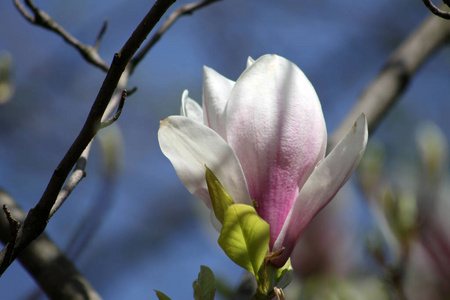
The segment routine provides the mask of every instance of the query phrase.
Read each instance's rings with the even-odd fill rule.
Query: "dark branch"
[[[389,58],[385,66],[374,81],[368,86],[352,109],[338,127],[329,138],[328,143],[327,152],[331,151],[350,128],[354,122],[361,113],[365,113],[368,122],[369,132],[373,132],[379,123],[384,117],[389,110],[400,98],[412,78],[427,59],[431,57],[441,46],[450,40],[450,22],[444,20],[433,15],[425,20],[396,50]]]
[[[19,255],[18,259],[24,267],[33,277],[50,299],[77,299],[96,300],[101,298],[99,296],[83,276],[78,271],[75,266],[71,263],[51,240],[46,235],[42,235],[41,237],[32,243]],[[5,215],[0,215],[0,239],[5,243],[10,239],[9,228],[11,228],[11,220],[23,221],[26,215],[25,213],[9,195],[0,189],[0,203],[4,206],[8,206],[8,213]]]
[[[160,39],[164,34],[181,16],[191,14],[195,11],[215,2],[222,1],[220,0],[204,0],[184,5],[174,11],[170,15],[167,19],[158,30],[151,38],[133,58],[130,62],[130,66],[132,71],[136,65],[142,60],[149,51]]]
[[[61,206],[69,196],[79,183],[86,175],[85,170],[92,143],[92,141],[85,149],[77,161],[76,165],[74,170],[68,179],[64,186],[59,193],[56,201],[52,208],[49,219],[51,218]],[[126,70],[122,75],[115,92],[106,109],[102,118],[102,122],[110,115],[115,107],[119,105],[122,96],[122,92],[127,84],[129,76],[129,72]],[[132,95],[136,91],[136,87],[128,91],[128,95]]]
[[[27,246],[43,232],[45,228],[52,209],[63,185],[75,164],[100,128],[102,117],[125,69],[130,60],[144,41],[147,36],[170,6],[176,1],[174,0],[158,0],[153,6],[138,26],[120,51],[115,56],[84,125],[74,142],[54,172],[46,189],[40,200],[35,207],[30,210],[18,233],[18,237],[15,242],[10,241],[6,247],[8,253],[11,253],[10,259],[6,259],[1,260],[0,271],[1,275],[13,261],[23,250]],[[14,243],[14,247],[7,246]]]
[[[107,29],[108,25],[108,21],[109,20],[105,19],[102,27],[98,35],[94,44],[94,47],[95,51],[98,51],[101,40],[103,36]]]
[[[8,222],[10,235],[10,240],[13,242],[8,246],[10,247],[5,247],[1,253],[0,254],[0,258],[4,255],[7,259],[11,259],[12,251],[8,251],[8,250],[13,248],[17,239],[18,231],[19,233],[20,224],[11,214],[11,213],[6,203],[4,203],[3,206],[3,210],[5,214],[6,218]],[[2,192],[0,189],[0,193]]]
[[[20,222],[19,222],[12,217],[11,213],[8,208],[6,204],[3,204],[3,210],[8,221],[10,229],[11,236],[15,237],[17,234],[18,230],[20,226]]]
[[[30,0],[25,0],[25,5],[31,10],[32,14],[28,12],[19,0],[13,0],[16,7],[23,16],[31,23],[49,30],[54,32],[58,35],[62,37],[67,43],[77,49],[79,53],[83,56],[83,58],[93,65],[98,67],[104,71],[108,71],[109,67],[98,54],[97,49],[91,46],[83,44],[71,35],[63,28],[58,24],[45,12],[41,10]]]
[[[56,201],[50,213],[49,220],[62,205],[79,183],[86,175],[85,170],[92,143],[92,141],[86,148],[81,155],[77,162],[74,170],[68,179],[64,186],[59,193]],[[117,91],[106,108],[102,122],[105,117],[109,115],[113,107],[117,106],[117,102],[119,102],[119,105],[121,100],[116,100],[116,96],[119,92]],[[126,83],[128,76],[122,76],[122,80],[117,89],[118,90],[122,90],[124,85],[126,85]],[[128,93],[129,96],[136,91],[136,88],[132,88]],[[123,77],[127,77],[126,79]],[[122,96],[119,97],[122,98]]]
[[[440,17],[445,19],[450,20],[450,12],[447,12],[442,10],[436,6],[435,6],[431,0],[422,0],[426,7],[434,14]],[[449,4],[446,1],[447,5]]]
[[[128,90],[124,89],[116,112],[113,116],[106,120],[102,122],[101,121],[100,128],[104,128],[109,126],[116,122],[120,116],[122,112],[123,108],[127,95],[127,91]]]
[[[90,144],[77,161],[75,168],[64,186],[61,190],[50,212],[48,219],[52,217],[65,201],[78,184],[86,175],[85,170],[87,163],[88,156],[90,151]]]
[[[13,0],[14,5],[15,5],[18,10],[25,18],[27,20],[31,23],[34,23],[35,21],[35,20],[34,16],[29,13],[19,0]]]

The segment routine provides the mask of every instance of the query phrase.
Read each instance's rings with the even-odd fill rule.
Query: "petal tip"
[[[159,124],[160,130],[162,127],[166,127],[170,124],[168,124],[170,121],[170,116],[162,119],[161,119]]]
[[[362,122],[367,123],[367,119],[364,113],[361,113],[355,121],[354,125],[355,127],[359,125],[357,124],[361,124]]]
[[[205,75],[207,73],[211,71],[213,71],[215,70],[205,65],[203,67],[203,74]]]
[[[250,55],[247,59],[247,68],[251,66],[255,61]]]
[[[368,128],[367,119],[364,113],[361,113],[355,121],[353,127],[352,126],[353,132],[354,133],[356,133],[357,130],[361,130],[364,131],[364,135],[367,136],[368,134]]]

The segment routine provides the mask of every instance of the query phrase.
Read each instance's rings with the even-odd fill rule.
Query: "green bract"
[[[268,223],[263,220],[258,214],[253,206],[244,204],[236,204],[229,194],[212,171],[206,166],[206,171],[205,176],[215,216],[222,223],[222,227],[218,242],[221,247],[230,259],[237,264],[255,275],[258,282],[259,275],[258,272],[263,264],[265,256],[268,250],[270,237],[270,229]]]
[[[276,286],[280,288],[284,288],[292,281],[293,277],[293,269],[290,262],[290,258],[283,267],[278,269],[275,269],[274,280],[274,286]]]
[[[206,169],[206,180],[214,212],[217,219],[223,224],[224,213],[228,207],[234,203],[232,198],[211,170],[205,165]]]
[[[221,247],[230,259],[243,268],[254,274],[258,282],[258,271],[262,265],[266,254],[268,250],[270,235],[268,223],[259,217],[254,207],[243,204],[233,204],[224,212],[223,225],[218,242]]]

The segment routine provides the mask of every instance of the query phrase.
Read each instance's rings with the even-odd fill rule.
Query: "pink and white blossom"
[[[312,85],[300,69],[290,61],[275,55],[265,55],[254,61],[249,58],[246,69],[235,83],[209,68],[204,67],[203,100],[202,107],[189,97],[186,90],[182,97],[181,116],[171,116],[161,121],[158,137],[161,149],[172,163],[183,185],[194,195],[203,200],[208,207],[212,208],[205,178],[205,164],[211,169],[236,203],[252,204],[253,199],[256,204],[256,211],[270,226],[270,251],[285,249],[280,257],[271,263],[277,267],[283,266],[306,227],[312,219],[334,196],[349,178],[363,155],[367,141],[367,126],[365,116],[361,115],[345,137],[325,159],[327,137],[326,127],[320,102]]]

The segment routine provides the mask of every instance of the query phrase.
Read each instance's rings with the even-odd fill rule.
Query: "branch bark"
[[[50,239],[49,237],[44,234],[32,243],[19,255],[18,259],[24,267],[32,276],[49,298],[54,299],[73,299],[96,300],[101,298],[88,282],[78,271],[72,263]],[[26,216],[25,212],[21,209],[18,205],[7,193],[0,189],[0,204],[7,206],[13,218],[22,223]],[[9,234],[10,222],[4,214],[0,214],[0,239],[6,243],[10,239],[11,235]]]
[[[447,12],[434,5],[432,1],[430,0],[423,0],[424,3],[427,8],[434,14],[440,17],[445,19],[450,20],[450,12]],[[444,0],[442,1],[446,1],[447,5],[449,5],[450,7],[448,0]]]
[[[85,148],[77,162],[74,170],[59,193],[56,201],[52,208],[49,218],[51,218],[67,199],[71,193],[81,181],[85,176],[85,170],[90,151],[92,144],[92,140],[86,148]],[[101,120],[103,122],[110,116],[115,108],[121,104],[122,100],[122,96],[128,82],[129,76],[129,72],[127,68],[122,75],[115,92],[108,105],[105,111]]]
[[[398,100],[408,85],[411,79],[428,58],[429,58],[443,45],[450,40],[450,22],[436,16],[431,15],[415,30],[407,40],[403,42],[393,54],[389,58],[385,66],[374,81],[368,86],[352,109],[331,136],[328,141],[327,151],[332,150],[342,138],[349,129],[360,114],[365,113],[368,122],[369,132],[373,132],[389,110]]]

